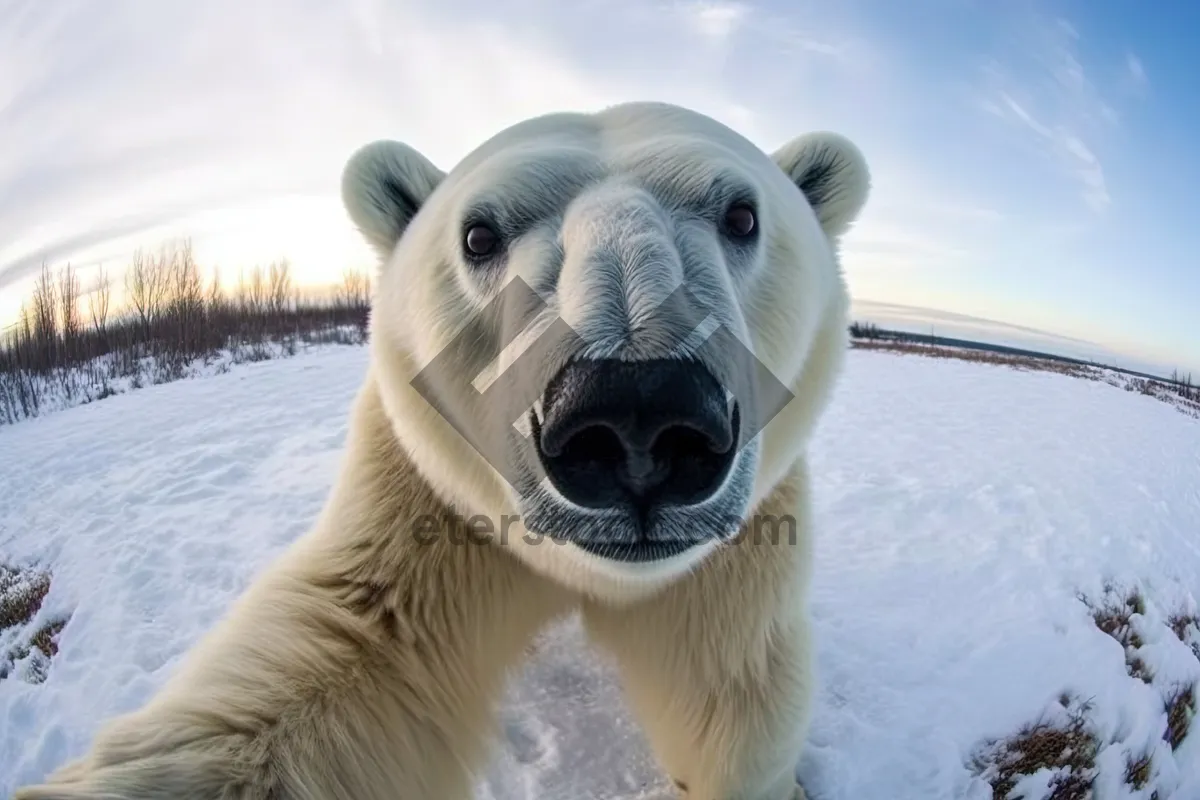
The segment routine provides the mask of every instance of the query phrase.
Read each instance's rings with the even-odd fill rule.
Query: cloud
[[[0,256],[0,282],[20,279],[32,259],[67,256],[73,248],[143,224],[171,222],[217,205],[287,192],[333,190],[341,164],[352,149],[374,134],[408,139],[444,164],[459,158],[485,131],[554,107],[593,107],[613,101],[620,94],[513,36],[467,20],[454,25],[406,7],[359,2],[340,10],[337,5],[265,0],[250,7],[234,2],[145,4],[116,0],[102,8],[79,2],[62,15],[35,12],[30,2],[3,23],[4,42],[23,42],[17,50],[0,49],[0,76],[26,75],[24,86],[5,78],[0,119],[0,224],[7,247]]]
[[[1005,109],[1028,127],[1035,133],[1044,138],[1053,139],[1056,134],[1050,128],[1040,123],[1021,105],[1005,92],[1001,92],[1000,99]]]
[[[1094,343],[1080,338],[1049,332],[1038,328],[979,317],[972,315],[942,310],[909,306],[902,304],[874,301],[859,301],[854,304],[855,308],[875,316],[888,316],[897,320],[908,320],[927,326],[931,323],[971,325],[979,327],[985,326],[993,330],[1044,338],[1073,345],[1094,347]]]
[[[1130,52],[1126,54],[1118,84],[1122,92],[1131,97],[1140,99],[1145,97],[1150,87],[1150,82],[1141,58]]]
[[[1042,156],[1077,185],[1077,194],[1092,212],[1104,212],[1113,203],[1099,151],[1111,139],[1110,130],[1120,124],[1120,113],[1082,62],[1080,54],[1081,33],[1070,21],[1059,18],[1049,20],[1036,16],[1027,20],[1020,38],[1021,45],[989,60],[982,69],[984,87],[981,94],[980,106],[983,110],[1032,134]],[[1130,74],[1144,74],[1139,61],[1131,56],[1126,66]]]
[[[720,42],[727,40],[745,20],[750,7],[740,3],[720,2],[694,2],[683,4],[682,8],[685,17],[698,33],[707,38]]]
[[[1137,84],[1141,85],[1147,83],[1147,78],[1144,67],[1140,59],[1132,53],[1128,53],[1126,59],[1126,63],[1130,78]]]
[[[836,86],[840,59],[852,51],[853,37],[841,35],[829,14],[806,30],[778,21],[745,4],[719,1],[673,3],[618,0],[564,5],[548,0],[520,0],[502,12],[483,0],[452,0],[438,4],[376,0],[261,0],[257,3],[115,0],[99,5],[82,0],[10,0],[0,27],[0,287],[17,288],[43,260],[90,260],[111,254],[104,237],[122,237],[139,227],[182,234],[198,213],[288,194],[335,194],[341,165],[352,150],[373,137],[403,138],[447,168],[488,135],[522,118],[554,110],[592,110],[627,99],[664,99],[691,106],[736,127],[768,148],[799,125],[791,103],[780,106],[777,99],[810,88]],[[788,56],[791,71],[755,69],[754,85],[747,88],[744,69],[712,59],[709,46],[736,47],[740,62]],[[340,237],[349,224],[340,214],[324,222],[330,237]],[[819,80],[803,75],[806,61],[824,62]]]
[[[1064,35],[1071,39],[1076,40],[1080,38],[1077,30],[1068,20],[1061,18],[1057,18],[1053,23],[1062,31]]]

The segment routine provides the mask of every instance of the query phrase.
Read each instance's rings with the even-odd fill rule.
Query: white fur
[[[446,174],[405,144],[378,141],[355,153],[345,168],[342,193],[348,214],[383,260],[371,317],[371,368],[354,406],[342,472],[315,527],[257,581],[145,708],[106,724],[88,753],[16,799],[117,798],[371,799],[464,800],[484,758],[502,682],[538,629],[557,616],[579,610],[594,641],[616,657],[630,698],[665,769],[691,800],[793,800],[804,797],[792,774],[805,735],[814,676],[805,598],[812,558],[805,447],[839,373],[846,345],[848,301],[836,245],[867,199],[869,181],[864,158],[851,143],[833,134],[802,134],[770,156],[708,117],[663,104],[625,104],[593,115],[561,114],[536,118],[499,133]],[[523,517],[533,506],[414,387],[413,380],[467,326],[481,349],[499,342],[499,329],[476,324],[477,313],[517,276],[536,290],[546,306],[481,371],[475,387],[503,379],[539,333],[564,320],[597,352],[631,358],[671,355],[678,342],[639,337],[638,322],[682,281],[702,299],[706,313],[741,340],[796,396],[749,445],[713,500],[738,512],[794,516],[795,541],[756,541],[747,527],[734,540],[710,540],[672,558],[642,565],[608,561],[570,544],[527,541],[524,522],[513,523],[504,542],[454,544],[444,535],[420,546],[404,527],[423,513]],[[525,219],[525,227],[488,271],[471,268],[460,252],[464,221],[479,206]],[[724,242],[701,202],[720,181],[756,197],[760,241],[740,250]],[[464,383],[437,388],[504,450],[513,407],[473,400]],[[582,520],[583,511],[543,485],[539,503]],[[534,380],[557,370],[566,354],[554,350],[526,368]]]
[[[608,294],[597,276],[596,244],[662,249],[638,277],[640,297],[653,306],[684,278],[664,231],[696,224],[669,210],[672,169],[696,184],[723,170],[755,184],[760,194],[760,223],[768,235],[757,261],[734,274],[715,257],[706,269],[686,276],[689,284],[727,299],[717,315],[797,397],[759,435],[762,452],[751,503],[762,500],[802,452],[836,376],[846,344],[848,299],[836,254],[837,242],[864,204],[870,182],[864,158],[851,142],[833,133],[800,134],[769,157],[734,132],[705,117],[667,105],[638,103],[614,107],[595,115],[557,114],[536,118],[503,132],[467,157],[435,194],[443,174],[403,144],[376,142],[361,150],[347,165],[346,205],[357,226],[366,231],[392,231],[399,209],[360,200],[377,196],[378,175],[419,176],[413,183],[424,206],[388,255],[379,281],[376,305],[390,313],[373,315],[373,344],[386,379],[385,399],[401,437],[436,488],[449,500],[489,516],[520,512],[519,501],[499,474],[409,385],[416,372],[446,347],[467,314],[483,305],[476,288],[463,278],[458,215],[471,194],[510,185],[513,176],[529,174],[529,164],[551,163],[530,183],[565,174],[580,184],[553,203],[542,225],[524,237],[508,256],[507,271],[536,287],[552,261],[555,246],[565,249],[561,283],[547,299],[548,309],[478,379],[484,385],[509,368],[516,353],[555,319],[562,318],[598,349],[604,349]],[[638,594],[660,582],[693,568],[700,551],[649,570],[616,565],[600,566],[565,547],[544,558],[517,544],[515,549],[538,569],[583,591]],[[819,186],[824,205],[813,206],[797,186]],[[648,182],[664,188],[658,198],[644,188]],[[629,224],[639,214],[646,224]]]

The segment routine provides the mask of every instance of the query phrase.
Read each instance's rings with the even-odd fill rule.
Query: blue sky
[[[1192,152],[1200,124],[1200,59],[1190,38],[1200,26],[1200,5],[1183,2],[1053,2],[1026,0],[776,0],[769,2],[622,0],[513,0],[509,2],[357,0],[161,1],[9,0],[0,23],[0,326],[11,321],[40,264],[104,265],[117,275],[134,248],[190,235],[202,260],[232,275],[237,268],[287,256],[304,282],[335,281],[344,267],[373,263],[337,202],[337,179],[346,157],[358,145],[380,136],[407,140],[445,169],[494,131],[530,115],[558,109],[589,110],[626,99],[662,99],[691,106],[729,123],[769,150],[805,129],[834,129],[858,141],[872,166],[875,186],[869,206],[845,244],[844,262],[860,316],[1092,355],[1142,368],[1200,370],[1200,228],[1195,221],[1200,162]]]

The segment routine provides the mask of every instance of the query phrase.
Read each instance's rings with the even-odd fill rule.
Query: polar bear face
[[[653,589],[691,569],[733,536],[754,508],[799,458],[838,371],[845,348],[847,296],[837,256],[837,241],[858,214],[868,194],[868,170],[858,149],[839,135],[804,134],[770,155],[714,119],[674,106],[633,102],[592,114],[553,114],[524,121],[492,137],[446,174],[403,143],[375,141],[353,154],[343,173],[343,199],[350,217],[382,259],[371,315],[372,372],[393,427],[417,468],[461,516],[482,515],[483,530],[543,573],[585,591],[630,597]]]

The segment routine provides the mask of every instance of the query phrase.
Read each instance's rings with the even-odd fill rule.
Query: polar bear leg
[[[616,607],[589,601],[583,607],[584,622],[592,640],[615,656],[629,700],[665,770],[689,800],[793,800],[804,795],[795,782],[795,769],[806,734],[814,675],[809,623],[803,596],[810,552],[806,518],[797,519],[797,536],[744,540],[715,553],[711,561],[657,595],[633,605]]]
[[[593,639],[616,656],[628,698],[662,766],[688,800],[792,800],[802,796],[793,772],[800,754],[807,722],[811,680],[808,645],[808,622],[798,619],[771,632],[769,640],[760,642],[755,652],[704,653],[694,637],[676,635],[668,618],[657,619],[652,605],[620,613],[588,607],[585,617]]]
[[[166,689],[145,707],[104,726],[85,758],[69,763],[41,784],[16,791],[15,800],[390,800],[470,800],[476,770],[485,764],[494,711],[507,669],[517,662],[543,617],[534,606],[554,602],[551,594],[515,596],[476,572],[476,586],[489,586],[496,611],[487,615],[483,598],[462,600],[446,596],[381,601],[369,618],[346,608],[358,602],[377,604],[372,585],[350,586],[340,574],[303,575],[280,569],[254,587],[238,610]],[[459,608],[474,605],[482,612],[472,622],[447,622]],[[532,579],[501,575],[503,584],[517,593]]]
[[[409,522],[439,511],[436,499],[389,438],[376,396],[368,389],[359,400],[340,481],[316,529],[260,575],[222,622],[198,645],[148,705],[103,727],[88,752],[40,785],[17,790],[15,800],[414,800],[468,800],[472,795],[475,769],[484,766],[496,707],[510,668],[523,659],[526,646],[543,623],[570,606],[567,596],[493,545],[463,537],[460,523],[418,540],[407,531]]]

